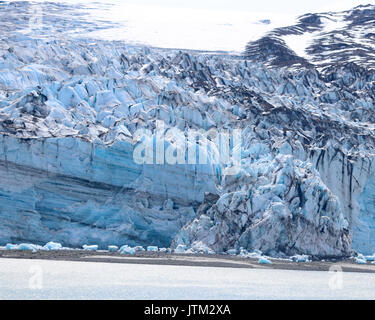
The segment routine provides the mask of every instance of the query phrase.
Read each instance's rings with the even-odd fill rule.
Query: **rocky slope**
[[[234,248],[257,249],[271,255],[303,253],[319,256],[347,256],[354,249],[370,254],[375,250],[374,91],[375,76],[370,58],[362,68],[354,62],[326,65],[317,61],[320,53],[312,58],[300,57],[279,38],[270,44],[266,38],[249,45],[247,57],[206,54],[130,46],[123,43],[57,36],[50,32],[48,38],[24,32],[28,20],[10,19],[12,12],[27,12],[28,3],[8,4],[0,3],[0,20],[3,24],[0,57],[0,242],[44,242],[52,240],[75,246],[85,243],[112,244],[141,244],[205,246],[219,252]],[[208,137],[207,164],[141,164],[133,160],[134,152],[140,142],[137,138],[140,128],[154,133],[160,122],[164,125],[165,146],[175,146],[176,152],[187,145],[177,143],[192,130],[211,130],[231,133],[241,129],[241,141],[232,142],[232,150],[241,150],[241,169],[233,173],[231,166],[219,157],[221,150]],[[320,24],[303,16],[300,23],[310,32],[319,32]],[[357,18],[356,11],[372,16],[372,6],[346,14]],[[196,142],[198,150],[203,149],[201,140]],[[56,25],[66,26],[63,20],[57,20]],[[369,24],[360,24],[364,33]],[[356,59],[357,50],[348,53]],[[93,28],[82,21],[82,28]],[[250,49],[263,55],[249,54]],[[148,135],[152,142],[156,136]]]
[[[279,66],[316,68],[324,72],[343,64],[354,63],[364,68],[373,69],[375,62],[374,46],[375,36],[375,5],[361,5],[351,10],[340,12],[331,12],[308,14],[299,17],[294,25],[277,28],[262,37],[256,41],[248,43],[245,54],[249,59],[263,62],[272,66]]]

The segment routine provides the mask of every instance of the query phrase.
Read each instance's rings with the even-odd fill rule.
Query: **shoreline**
[[[0,250],[0,259],[35,259],[59,261],[96,262],[106,263],[156,265],[211,267],[236,268],[286,270],[313,271],[330,271],[330,268],[335,267],[335,272],[339,267],[344,272],[371,273],[375,273],[375,265],[370,264],[362,265],[356,263],[350,259],[323,261],[297,262],[286,260],[271,258],[267,258],[273,262],[269,265],[263,264],[259,264],[257,258],[243,258],[238,256],[220,255],[215,254],[211,255],[201,254],[183,254],[156,252],[138,252],[133,255],[126,255],[115,252],[114,253],[106,251],[64,250],[39,251],[35,252],[27,251],[18,251]]]

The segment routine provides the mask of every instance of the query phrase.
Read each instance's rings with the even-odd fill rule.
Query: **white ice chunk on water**
[[[179,244],[174,251],[176,253],[180,253],[178,254],[185,253],[187,249],[186,245],[180,244]]]
[[[197,241],[195,242],[194,242],[191,248],[194,253],[212,254],[216,253],[212,250],[212,249],[207,246],[202,242],[201,241]]]
[[[84,250],[91,251],[97,251],[98,249],[98,245],[86,245],[86,244],[82,246]]]
[[[42,249],[42,247],[41,246],[27,243],[22,243],[18,245],[18,249],[17,250],[27,251],[31,251],[36,252],[38,250]]]
[[[109,246],[108,247],[108,251],[111,252],[117,252],[119,248],[117,247],[119,246],[111,245]]]
[[[309,256],[307,255],[294,255],[296,256],[292,256],[291,259],[292,261],[297,262],[309,262]]]
[[[269,260],[263,257],[261,257],[258,261],[259,264],[271,264],[273,263]]]
[[[257,258],[261,257],[262,253],[256,252],[251,252],[247,254],[246,257],[251,258]]]
[[[240,256],[246,257],[249,253],[246,249],[240,248]]]
[[[46,250],[58,250],[62,249],[62,245],[60,243],[52,242],[53,241],[49,242],[43,246],[43,249]]]
[[[235,249],[230,249],[226,251],[228,253],[226,254],[233,255],[237,255],[237,250]]]
[[[153,252],[157,252],[158,251],[158,247],[156,246],[148,246],[147,249],[147,251]]]
[[[356,257],[355,262],[358,264],[367,264],[367,261],[365,259],[357,258]]]
[[[122,246],[119,250],[119,251],[121,254],[125,254],[134,255],[136,252],[135,248],[133,248],[127,245]]]
[[[145,251],[145,250],[143,246],[138,246],[134,247],[134,248],[136,252],[141,252]]]
[[[18,248],[19,246],[15,244],[12,244],[8,243],[7,245],[6,243],[6,247],[5,245],[6,250],[18,250]]]
[[[375,262],[375,254],[371,255],[365,256],[366,261],[373,262]]]

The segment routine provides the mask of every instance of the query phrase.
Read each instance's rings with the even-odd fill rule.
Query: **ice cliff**
[[[22,242],[45,243],[52,240],[67,246],[79,246],[85,243],[96,243],[102,246],[113,244],[175,246],[182,244],[189,246],[200,243],[218,252],[234,248],[258,249],[269,255],[309,254],[321,257],[349,255],[352,249],[371,254],[375,249],[375,211],[374,128],[375,70],[344,62],[328,68],[306,64],[278,65],[261,62],[251,57],[199,53],[131,46],[121,42],[99,41],[74,37],[41,37],[25,32],[27,19],[19,19],[20,14],[27,14],[28,3],[4,3],[0,4],[0,22],[2,37],[0,44],[0,242]],[[226,164],[216,162],[218,150],[209,149],[207,164],[139,164],[133,160],[134,150],[139,143],[135,136],[140,129],[154,131],[158,122],[163,122],[167,144],[176,143],[175,130],[185,135],[190,130],[242,131],[241,144],[232,146],[241,149],[241,170],[233,175]],[[275,54],[285,55],[285,51],[272,44],[270,57],[273,62]],[[52,10],[58,4],[44,3]]]

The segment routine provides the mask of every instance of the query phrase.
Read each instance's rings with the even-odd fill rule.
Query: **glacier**
[[[269,45],[271,64],[249,56],[224,53],[209,53],[131,45],[121,41],[109,41],[51,33],[25,32],[28,20],[16,19],[21,14],[27,15],[29,2],[1,2],[0,9],[2,39],[0,43],[0,243],[29,243],[42,244],[53,241],[69,247],[80,247],[84,244],[98,244],[100,248],[123,245],[186,248],[200,248],[204,252],[226,252],[231,249],[258,250],[269,256],[298,255],[305,254],[316,257],[346,257],[355,250],[372,255],[375,250],[374,115],[375,71],[344,60],[330,69],[303,63],[305,58],[289,60],[298,63],[293,65],[277,64],[273,54],[294,54],[276,39],[252,43],[252,53]],[[218,150],[210,148],[207,164],[138,164],[133,157],[137,144],[136,133],[142,129],[154,132],[158,122],[163,122],[166,145],[173,145],[176,139],[175,130],[186,134],[191,130],[241,131],[241,145],[231,146],[241,149],[241,170],[233,176],[227,163],[217,161]],[[46,9],[75,11],[55,3],[42,3]],[[95,28],[95,24],[79,20],[81,29]],[[55,21],[56,28],[67,28],[65,19]],[[373,7],[360,12],[367,17],[375,11]],[[304,18],[300,21],[311,25],[311,20]]]

